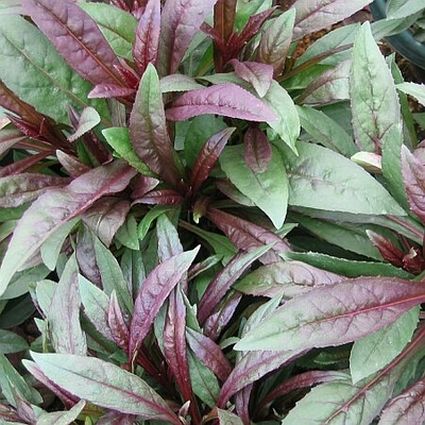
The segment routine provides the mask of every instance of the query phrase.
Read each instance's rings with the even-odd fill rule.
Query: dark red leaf
[[[369,238],[373,244],[379,251],[382,256],[385,260],[398,267],[403,267],[403,258],[405,254],[398,248],[389,240],[381,235],[369,230],[368,229],[367,234]]]
[[[286,242],[270,231],[262,227],[237,217],[214,208],[208,210],[207,216],[219,229],[223,231],[234,244],[240,249],[244,251],[248,251],[263,245],[274,244],[272,248],[261,260],[265,263],[272,263],[280,260],[279,254],[289,251],[289,246]]]
[[[261,173],[267,170],[268,165],[272,158],[272,148],[265,134],[260,129],[252,127],[245,133],[244,140],[244,155],[245,161],[249,168],[255,173]]]
[[[96,261],[94,245],[93,236],[86,226],[83,226],[80,231],[78,235],[78,239],[76,249],[76,256],[80,271],[89,281],[95,284],[99,287],[101,287],[101,277],[99,269]]]
[[[188,328],[186,333],[188,342],[191,349],[199,360],[207,367],[214,372],[221,381],[225,381],[233,370],[231,365],[223,353],[219,345],[218,345],[212,340],[204,335],[189,328]]]
[[[109,83],[109,84],[100,83],[93,88],[88,95],[88,98],[92,99],[99,98],[106,98],[104,99],[115,98],[126,97],[135,94],[136,90],[132,88],[125,87],[114,84]]]
[[[152,205],[182,205],[184,198],[179,193],[171,189],[165,189],[159,190],[151,191],[141,198],[133,202],[133,204],[139,204],[137,203]]]
[[[36,154],[15,162],[11,164],[0,169],[0,177],[13,176],[22,173],[26,171],[47,157],[54,153],[53,149],[52,151],[43,152]]]
[[[143,176],[138,176],[135,180],[134,185],[134,189],[131,195],[132,199],[137,199],[141,198],[154,189],[160,182],[159,180],[151,177]]]
[[[147,277],[142,285],[136,300],[132,319],[130,329],[129,353],[132,360],[144,339],[147,335],[154,320],[162,305],[176,285],[180,282],[183,276],[187,271],[199,251],[199,247],[194,250],[174,256],[157,266]]]
[[[160,0],[149,0],[143,14],[140,19],[136,34],[133,50],[133,57],[140,73],[143,74],[149,63],[155,63],[158,53],[161,21]]]
[[[243,296],[239,293],[232,293],[219,308],[218,306],[216,310],[212,315],[211,314],[205,322],[204,327],[204,334],[214,341],[217,340],[223,329],[228,325],[232,318]]]
[[[231,287],[252,264],[254,262],[266,253],[271,247],[269,246],[262,246],[246,253],[238,253],[223,269],[208,286],[198,306],[198,318],[201,324],[203,324],[223,298],[227,292]]]
[[[108,313],[108,324],[111,331],[112,336],[117,345],[121,348],[127,351],[129,339],[130,335],[128,327],[123,316],[122,311],[119,304],[117,296],[115,292],[111,294]]]
[[[89,16],[72,0],[23,0],[22,3],[25,11],[32,19],[65,59],[81,76],[95,85],[100,84],[109,84],[122,85],[122,80],[115,74],[114,65],[119,65],[119,60],[108,43],[93,19]]]
[[[171,106],[166,112],[167,118],[173,121],[184,121],[191,118],[202,115],[215,114],[240,119],[258,122],[268,122],[275,121],[277,117],[274,111],[267,105],[244,89],[233,83],[215,85],[205,88],[190,91],[180,96]]]
[[[212,13],[215,4],[218,0],[167,0],[163,9],[161,24],[161,36],[158,63],[157,63],[160,75],[163,76],[176,73],[176,72],[193,37],[198,31],[205,18]]]
[[[235,399],[235,405],[236,411],[239,417],[242,421],[244,425],[251,425],[251,422],[249,408],[249,404],[251,396],[253,389],[253,383],[252,385],[247,386],[236,394]]]
[[[215,6],[214,11],[214,27],[217,32],[222,40],[226,41],[230,36],[233,32],[236,13],[237,0],[219,0]]]
[[[76,158],[62,151],[58,150],[56,152],[56,156],[59,162],[68,174],[72,177],[76,178],[84,174],[90,170],[88,166],[82,163]]]
[[[208,177],[211,171],[214,167],[220,155],[231,136],[235,130],[235,128],[227,128],[214,135],[209,139],[207,140],[198,156],[192,171],[191,184],[193,193],[197,192],[202,184]]]
[[[17,130],[2,130],[0,134],[0,155],[4,154],[10,149],[20,142],[26,140],[26,137],[22,135],[22,133]]]

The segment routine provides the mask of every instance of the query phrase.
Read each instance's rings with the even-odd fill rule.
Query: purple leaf
[[[183,253],[166,260],[154,269],[147,277],[143,283],[136,299],[130,330],[129,353],[131,359],[133,359],[144,339],[147,335],[154,320],[162,305],[176,285],[180,282],[183,276],[187,271],[199,251],[199,247],[191,251]]]
[[[133,204],[139,204],[137,203],[152,205],[181,205],[184,199],[181,194],[171,189],[165,189],[159,190],[152,191],[148,193],[140,199],[136,200]]]
[[[244,425],[251,425],[249,406],[250,400],[254,386],[252,385],[247,386],[242,390],[237,393],[235,397],[235,406],[238,416],[242,421]]]
[[[267,105],[244,89],[231,82],[226,84],[220,84],[205,88],[188,92],[179,97],[166,112],[167,118],[173,121],[183,121],[200,115],[215,114],[240,119],[258,122],[265,122],[276,121],[278,117]]]
[[[112,83],[106,84],[100,83],[93,88],[88,95],[88,98],[91,99],[104,98],[104,99],[125,97],[133,95],[136,91],[134,88],[123,87],[116,84],[110,84]]]
[[[310,291],[314,288],[329,285],[343,281],[345,278],[336,274],[316,268],[307,264],[295,261],[280,261],[272,264],[260,267],[245,277],[233,287],[245,294],[272,298],[282,294],[285,298],[292,298]]]
[[[245,81],[249,82],[253,86],[259,97],[264,97],[267,93],[270,88],[273,78],[273,74],[274,70],[272,66],[263,63],[255,62],[241,62],[236,59],[230,60],[230,62],[234,68],[236,75]]]
[[[415,214],[420,218],[422,222],[425,222],[425,166],[403,145],[401,154],[402,164],[402,173],[409,204],[412,211]]]
[[[104,416],[99,419],[96,423],[98,425],[134,425],[136,418],[135,416],[121,414],[117,412],[110,412]]]
[[[205,335],[214,341],[217,340],[223,329],[228,325],[232,318],[242,298],[242,295],[238,293],[231,293],[221,306],[217,307],[215,312],[208,317],[204,324],[204,331]]]
[[[32,352],[32,356],[37,365],[48,378],[65,390],[78,397],[96,405],[123,413],[136,415],[145,420],[153,419],[166,421],[174,425],[182,425],[180,421],[167,404],[155,391],[139,377],[115,365],[96,358],[72,355],[54,354],[40,354]]]
[[[27,137],[23,136],[21,132],[17,130],[2,130],[0,134],[0,155],[2,155],[6,153],[7,152],[18,143],[25,140],[26,138]]]
[[[268,167],[268,165],[272,158],[272,148],[265,134],[259,129],[251,126],[245,134],[244,139],[244,153],[245,161],[249,168],[255,173],[262,173],[266,171]]]
[[[201,25],[207,16],[211,14],[214,6],[217,0],[167,0],[164,6],[162,14],[160,44],[158,63],[159,72],[161,76],[172,74],[176,72],[193,37],[199,30]]]
[[[273,244],[272,248],[261,260],[265,263],[272,263],[280,260],[279,254],[289,251],[289,247],[286,242],[270,231],[262,227],[217,209],[212,208],[208,211],[207,216],[219,229],[223,231],[234,244],[240,249],[244,251],[249,251],[264,245]]]
[[[189,328],[187,328],[186,336],[191,349],[199,360],[207,367],[212,370],[221,381],[225,381],[228,377],[232,370],[232,366],[231,365],[223,353],[219,345],[218,345],[212,340],[204,335]]]
[[[155,63],[157,58],[158,53],[161,21],[160,0],[150,0],[147,4],[144,12],[140,19],[136,34],[135,42],[133,48],[133,57],[140,73],[143,74],[149,63]]]
[[[89,167],[82,163],[76,158],[60,150],[56,150],[56,156],[59,162],[65,170],[70,176],[75,178],[80,176],[84,174],[89,171],[91,171]]]
[[[56,287],[47,316],[53,346],[56,352],[66,354],[72,354],[85,355],[87,351],[87,344],[85,335],[82,331],[79,318],[81,302],[79,291],[78,274],[78,267],[74,254],[68,261],[60,279]]]
[[[40,153],[29,156],[23,159],[12,163],[0,169],[0,177],[6,177],[10,176],[17,175],[24,172],[52,154],[53,154],[53,151],[46,151]]]
[[[26,173],[13,176],[0,178],[0,208],[10,208],[17,207],[27,202],[30,202],[39,197],[43,193],[50,188],[63,186],[69,181],[65,178],[39,174]]]
[[[242,357],[238,362],[230,375],[222,387],[219,400],[217,404],[220,407],[225,406],[232,396],[247,386],[259,380],[269,373],[285,365],[299,357],[303,352],[280,351],[280,352],[265,351],[263,352],[251,352]]]
[[[297,0],[293,6],[296,10],[296,19],[294,33],[294,38],[297,40],[307,35],[328,27],[351,16],[372,2],[372,0],[354,0],[348,3],[344,0]]]
[[[205,180],[207,179],[211,171],[214,167],[219,157],[228,141],[235,130],[235,128],[227,128],[212,136],[204,145],[199,154],[192,171],[191,181],[192,193],[196,193]]]
[[[371,277],[355,279],[315,289],[305,294],[290,300],[277,310],[257,327],[249,332],[234,348],[238,350],[279,350],[283,347],[287,350],[299,350],[320,347],[340,345],[357,340],[376,331],[392,323],[414,306],[422,303],[425,299],[425,287],[421,284],[394,278]]]
[[[163,102],[160,87],[159,79],[154,66],[149,64],[142,78],[131,115],[130,120],[130,132],[132,143],[137,154],[144,163],[148,165],[153,172],[159,175],[166,181],[176,186],[179,182],[179,174],[175,165],[174,157],[175,153],[168,134]]]
[[[100,115],[98,113],[94,108],[90,107],[86,107],[82,112],[78,119],[78,123],[77,124],[74,133],[68,137],[68,141],[72,143],[96,127],[101,121]]]
[[[128,327],[123,316],[122,311],[119,304],[117,296],[115,290],[111,295],[109,303],[108,315],[107,319],[111,334],[114,340],[119,347],[127,351],[130,335]]]
[[[217,32],[222,40],[226,41],[230,36],[233,33],[236,14],[237,0],[219,0],[216,5],[214,11],[214,28]]]
[[[52,189],[39,197],[25,213],[17,225],[0,269],[0,294],[2,294],[16,271],[30,258],[35,254],[43,243],[63,224],[80,215],[93,205],[96,201],[106,195],[119,192],[125,189],[137,172],[118,160],[109,165],[97,168],[83,175],[64,188],[58,189]]]
[[[121,200],[117,198],[104,198],[100,200],[92,207],[83,214],[82,219],[84,222],[105,245],[109,247],[117,231],[124,223],[130,208],[130,203],[125,200]]]
[[[224,297],[227,292],[231,287],[252,264],[254,262],[266,253],[271,247],[269,246],[263,246],[246,253],[240,253],[233,257],[233,258],[215,278],[208,286],[198,306],[198,319],[202,325],[209,316]]]
[[[151,177],[143,176],[139,176],[135,179],[134,184],[134,189],[131,195],[131,199],[136,199],[141,198],[151,191],[156,188],[160,182],[159,180]]]
[[[390,401],[382,413],[378,425],[398,425],[421,424],[425,422],[425,379],[421,379],[406,390],[401,394]]]
[[[119,65],[119,60],[106,40],[95,22],[72,0],[63,0],[59,2],[55,0],[22,0],[24,10],[32,19],[65,59],[81,76],[95,85],[100,84],[111,84],[121,86],[122,82],[114,71],[114,65]]]
[[[76,254],[79,267],[82,274],[99,287],[102,287],[101,276],[100,271],[96,261],[95,251],[94,246],[94,237],[92,233],[86,226],[82,226],[78,235],[78,239],[76,249]]]

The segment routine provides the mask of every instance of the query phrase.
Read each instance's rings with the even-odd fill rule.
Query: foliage
[[[370,0],[303,0],[274,2],[270,0],[112,0],[108,3],[67,0],[4,0],[0,6],[0,248],[0,422],[8,424],[147,424],[301,425],[306,424],[415,424],[424,422],[425,331],[421,306],[425,301],[425,253],[423,248],[425,217],[425,155],[416,130],[424,117],[410,113],[407,95],[425,105],[425,86],[405,81],[393,58],[382,56],[376,41],[404,29],[405,12],[374,23],[339,25],[301,52],[297,47],[303,37],[336,24],[370,4]],[[37,325],[36,337],[28,342],[18,330],[27,322]]]

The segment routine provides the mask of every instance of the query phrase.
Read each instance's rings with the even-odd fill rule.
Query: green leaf
[[[196,117],[190,122],[190,126],[186,134],[184,145],[184,150],[185,158],[188,164],[192,168],[203,146],[208,139],[226,128],[223,118],[210,115],[205,115],[203,116]]]
[[[98,238],[94,238],[94,244],[96,260],[99,269],[104,290],[109,296],[115,289],[120,300],[125,306],[130,313],[133,308],[133,301],[129,289],[125,280],[118,262],[114,255],[102,244]]]
[[[379,153],[382,148],[382,163],[383,173],[391,191],[398,202],[407,207],[407,203],[401,170],[401,147],[403,143],[403,125],[399,100],[391,72],[373,37],[369,23],[365,23],[359,31],[354,44],[352,70],[350,79],[352,112],[353,116],[353,127],[356,140],[359,149]]]
[[[290,155],[286,157],[290,187],[289,205],[359,214],[380,215],[407,215],[404,211],[381,185],[363,169],[348,159],[326,148],[316,145],[300,142],[298,144],[299,156]]]
[[[282,87],[275,81],[273,81],[271,87],[266,95],[263,99],[264,102],[272,108],[279,118],[275,121],[268,123],[270,126],[289,147],[297,154],[296,142],[300,134],[301,127],[300,126],[300,121],[296,107],[292,99],[283,87]]]
[[[0,78],[6,85],[10,89],[23,100],[33,106],[40,112],[52,118],[59,123],[69,124],[68,109],[72,106],[79,110],[92,105],[104,119],[109,117],[106,103],[102,100],[88,100],[87,96],[91,89],[90,84],[82,79],[67,65],[44,35],[33,25],[20,16],[0,16]]]
[[[423,0],[389,0],[387,7],[387,19],[396,19],[405,18],[416,13],[421,11],[425,9],[425,5]]]
[[[6,330],[0,329],[0,354],[6,354],[15,353],[27,350],[29,348],[27,343],[25,339],[18,335],[12,332]]]
[[[217,412],[217,417],[220,425],[243,425],[243,423],[241,419],[236,415],[228,411],[216,408],[215,412]]]
[[[53,271],[55,268],[64,242],[74,227],[79,221],[79,218],[76,218],[64,224],[53,234],[44,242],[40,249],[41,256],[44,264],[51,270]]]
[[[175,210],[175,207],[165,206],[156,206],[149,210],[148,212],[143,218],[138,227],[138,236],[140,240],[144,240],[152,224],[156,219],[167,212]]]
[[[180,425],[180,421],[171,410],[163,399],[147,384],[141,378],[114,365],[96,358],[71,355],[51,354],[38,354],[33,352],[32,356],[37,365],[46,377],[65,390],[78,397],[99,406],[129,414],[137,415],[142,419],[159,419],[167,421],[174,425]]]
[[[127,218],[125,223],[121,226],[116,234],[116,239],[122,244],[126,247],[133,250],[139,250],[138,227],[136,220],[134,215],[130,214]]]
[[[408,95],[413,97],[419,102],[423,105],[425,106],[425,85],[423,84],[418,84],[410,82],[406,82],[402,83],[396,85],[397,89]]]
[[[405,347],[410,341],[417,326],[419,319],[419,307],[415,307],[410,311],[401,316],[397,321],[375,333],[369,335],[355,342],[352,349],[350,359],[350,369],[353,383],[355,384],[365,378],[366,378],[380,370],[388,364],[397,356],[398,356]]]
[[[78,5],[87,13],[91,16],[98,25],[102,33],[118,56],[133,62],[132,50],[137,26],[137,21],[135,17],[129,13],[108,4],[96,3],[85,3],[83,2]]]
[[[70,409],[71,410],[59,412],[45,413],[40,416],[37,421],[37,425],[71,425],[76,420],[83,410],[86,404],[87,403],[82,400]]]
[[[76,131],[68,137],[68,142],[74,142],[90,131],[94,129],[101,121],[101,117],[95,109],[91,107],[86,107],[82,112],[79,118]]]
[[[82,330],[79,319],[81,302],[78,285],[78,265],[74,254],[68,261],[53,295],[52,301],[49,307],[47,317],[51,331],[52,342],[56,352],[85,355],[87,351],[87,344],[85,335]]]
[[[102,133],[105,138],[107,142],[121,158],[128,162],[129,164],[143,175],[148,176],[154,176],[154,175],[147,165],[138,157],[130,140],[129,129],[121,127],[113,127],[102,131]]]
[[[312,137],[312,141],[320,144],[345,156],[350,157],[356,153],[357,149],[352,138],[347,133],[338,123],[321,111],[308,107],[301,107],[297,106],[297,110],[300,118],[302,128]]]
[[[225,148],[220,158],[220,163],[221,167],[229,179],[237,188],[243,194],[253,201],[271,220],[278,230],[284,223],[286,215],[288,196],[288,182],[284,165],[280,155],[277,149],[273,149],[273,155],[265,171],[261,173],[256,173],[245,163],[243,146],[233,146]]]

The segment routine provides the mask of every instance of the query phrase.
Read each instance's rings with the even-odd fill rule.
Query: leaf
[[[120,157],[127,161],[130,165],[143,175],[147,176],[151,176],[153,175],[148,166],[138,157],[130,140],[130,136],[128,128],[114,127],[103,130],[102,133],[108,143]]]
[[[315,289],[289,301],[247,335],[234,348],[238,350],[279,350],[283,347],[287,350],[296,350],[338,345],[354,341],[379,330],[392,323],[411,308],[423,302],[425,291],[421,285],[395,278],[361,278]],[[326,300],[326,302],[321,302],[319,307],[318,300]]]
[[[289,204],[295,206],[300,206],[312,208],[361,214],[378,215],[405,215],[403,211],[385,189],[363,169],[348,159],[330,150],[323,147],[302,142],[298,142],[299,157],[291,156],[286,157],[290,187]]]
[[[163,262],[150,273],[142,285],[135,302],[135,306],[131,323],[130,330],[129,355],[133,359],[148,332],[161,306],[174,288],[180,281],[191,265],[199,250],[199,247],[194,250],[190,251],[174,256]]]
[[[110,296],[107,319],[107,322],[112,336],[117,345],[125,351],[127,351],[129,339],[129,330],[117,298],[115,289]]]
[[[217,415],[218,423],[221,425],[243,425],[242,421],[239,417],[232,413],[228,411],[216,408],[212,411]]]
[[[123,245],[128,248],[132,250],[139,251],[138,227],[137,222],[134,215],[130,214],[127,218],[125,222],[118,230],[116,235],[116,239]]]
[[[16,353],[27,350],[29,348],[28,344],[25,339],[18,335],[12,332],[6,330],[0,329],[0,354],[7,354]]]
[[[111,198],[107,197],[100,200],[83,215],[82,219],[84,222],[93,232],[106,246],[110,246],[115,235],[125,221],[130,208],[130,203],[125,200],[121,200],[117,198]]]
[[[160,76],[172,74],[176,72],[192,39],[199,30],[201,25],[208,15],[210,15],[217,0],[167,0],[162,11],[159,57],[157,63]]]
[[[205,143],[199,154],[197,159],[192,169],[191,184],[193,193],[196,193],[208,177],[219,158],[228,141],[236,129],[233,127],[231,128],[227,128],[209,138]]]
[[[220,84],[197,90],[190,91],[180,96],[170,107],[166,112],[167,118],[172,121],[183,121],[200,115],[213,114],[251,121],[264,122],[274,122],[277,118],[276,114],[264,103],[245,90],[233,83]]]
[[[414,214],[416,214],[424,223],[425,219],[424,191],[425,189],[425,167],[404,145],[401,152],[402,164],[402,170],[404,183],[410,208]]]
[[[174,151],[167,131],[167,127],[159,81],[155,68],[150,64],[147,68],[142,78],[131,115],[130,120],[130,133],[133,146],[137,154],[149,167],[153,172],[162,177],[168,182],[175,185],[179,180],[178,173],[174,159]]]
[[[67,183],[67,179],[59,177],[33,173],[21,173],[21,174],[0,178],[0,208],[14,208],[36,199],[50,188],[63,186]]]
[[[60,412],[44,413],[39,417],[37,421],[37,425],[69,425],[73,423],[78,417],[82,412],[86,404],[86,402],[82,400],[73,407],[68,411]]]
[[[68,142],[74,142],[88,132],[93,129],[101,122],[101,118],[98,113],[95,109],[91,107],[86,107],[82,112],[79,118],[78,124],[76,130],[73,134],[68,137]]]
[[[289,247],[286,242],[270,231],[260,226],[219,210],[210,208],[207,213],[207,217],[222,231],[226,234],[231,241],[241,250],[245,251],[249,251],[258,247],[271,244],[272,248],[267,255],[262,258],[262,261],[273,262],[280,260],[279,254],[289,251]]]
[[[82,9],[96,22],[100,30],[116,54],[121,57],[130,61],[133,61],[132,50],[133,42],[134,42],[137,25],[136,19],[130,14],[118,8],[107,4],[97,3],[98,4],[81,2],[78,6]]]
[[[90,84],[86,82],[70,69],[46,38],[32,25],[23,18],[18,16],[0,16],[0,78],[5,85],[24,101],[33,106],[40,112],[52,118],[59,123],[69,124],[68,110],[70,106],[80,109],[90,106],[94,107],[104,119],[108,117],[107,105],[102,101],[91,101],[86,99],[90,89]],[[19,105],[19,113],[25,106]],[[15,107],[13,112],[17,112]]]
[[[394,0],[390,0],[388,3],[387,18],[391,20],[396,19],[405,18],[423,10],[425,7],[421,0],[409,0],[403,1],[400,5],[400,1]]]
[[[402,82],[404,83],[397,84],[396,88],[406,94],[413,97],[420,103],[425,106],[425,85],[423,84],[417,84],[410,82]]]
[[[281,262],[283,261],[260,267],[243,278],[239,282],[234,285],[234,289],[250,295],[267,297],[272,298],[281,294],[285,298],[291,298],[308,292],[314,288],[334,284],[345,279],[341,276],[316,268],[307,264],[295,261]]]
[[[414,384],[398,396],[393,399],[389,402],[380,416],[380,420],[378,425],[406,425],[415,423],[419,424],[425,422],[425,408],[424,404],[425,400],[425,380],[421,379]]]
[[[68,261],[64,271],[55,290],[53,297],[47,316],[51,332],[52,342],[56,352],[66,354],[72,354],[85,355],[87,351],[87,344],[85,336],[80,326],[79,315],[81,302],[78,285],[78,269],[75,256],[72,256]]]
[[[130,313],[133,308],[133,300],[119,264],[117,260],[110,250],[109,250],[102,244],[98,238],[94,238],[94,249],[96,258],[96,262],[99,269],[103,288],[109,296],[115,289],[119,299]]]
[[[379,373],[371,378],[356,385],[351,384],[349,377],[344,381],[337,381],[321,385],[315,388],[293,408],[283,421],[281,425],[295,425],[307,421],[312,424],[322,424],[337,425],[346,423],[365,424],[370,424],[379,413],[386,402],[391,397],[395,385],[407,363],[417,361],[423,357],[423,342],[424,334],[423,329],[416,334],[415,338],[403,352],[390,364]]]
[[[302,128],[311,136],[313,142],[321,144],[327,148],[335,151],[345,156],[350,157],[357,152],[357,148],[351,136],[335,121],[323,112],[319,110],[308,107],[296,107],[300,118]]]
[[[283,161],[277,149],[273,150],[272,157],[266,170],[261,173],[255,173],[245,163],[243,150],[243,146],[233,146],[226,148],[220,158],[220,163],[221,167],[229,179],[237,188],[241,192],[255,203],[271,220],[276,228],[280,228],[284,223],[286,216],[288,193],[288,182]]]
[[[40,247],[60,226],[78,216],[89,208],[96,201],[105,195],[122,191],[129,183],[136,173],[121,162],[117,161],[105,166],[99,167],[74,180],[71,184],[62,189],[53,189],[38,198],[25,213],[16,228],[0,269],[0,296],[4,293],[8,284],[16,271],[30,258],[35,254]]]
[[[296,142],[299,136],[301,128],[298,113],[292,99],[283,87],[282,87],[275,81],[273,81],[271,87],[264,98],[265,103],[272,108],[272,109],[279,118],[276,120],[267,120],[267,122],[270,126],[287,145],[296,153],[297,151]]]
[[[140,19],[136,32],[136,37],[133,49],[133,54],[134,60],[140,72],[143,74],[150,62],[155,64],[158,54],[160,35],[161,19],[160,0],[151,0],[147,2],[145,10]]]
[[[290,9],[271,21],[268,27],[262,31],[260,42],[258,49],[257,58],[258,61],[266,64],[272,65],[274,70],[274,77],[279,76],[283,71],[290,45],[292,40],[292,36],[295,20],[295,9]]]
[[[224,382],[228,377],[232,370],[232,367],[220,348],[216,343],[204,335],[189,328],[187,328],[186,334],[189,345],[194,354],[204,365],[214,372],[219,379]]]
[[[139,416],[145,420],[154,419],[167,421],[175,425],[181,425],[179,420],[160,396],[139,377],[114,365],[92,357],[84,357],[71,355],[31,353],[33,358],[40,369],[46,377],[65,390],[78,397],[99,406],[125,413]],[[25,360],[26,365],[32,363]]]
[[[98,332],[108,339],[113,340],[111,331],[108,324],[109,298],[104,292],[81,275],[78,276],[79,286],[79,291],[82,303],[84,307],[84,311],[88,318],[93,324]]]
[[[265,172],[268,168],[273,155],[272,147],[264,133],[257,128],[251,126],[245,134],[244,139],[244,157],[246,165],[249,167],[254,174],[260,174]]]
[[[391,190],[398,202],[406,205],[406,199],[402,183],[400,151],[403,141],[403,125],[399,100],[392,75],[384,58],[374,40],[369,24],[365,23],[360,29],[353,47],[353,61],[350,81],[351,89],[351,103],[353,115],[353,127],[356,141],[360,149],[380,153],[382,148],[382,160],[383,174],[389,185]]]
[[[162,78],[160,81],[161,92],[164,94],[166,93],[187,91],[199,89],[205,87],[195,81],[194,79],[183,74],[173,74]]]
[[[121,85],[123,84],[113,67],[119,65],[119,60],[107,42],[94,20],[71,0],[63,0],[59,2],[52,0],[22,0],[24,10],[32,19],[69,64],[85,79],[95,85],[100,84],[112,84]]]
[[[70,221],[65,223],[58,229],[41,245],[40,250],[41,257],[44,264],[52,271],[55,269],[56,265],[64,243],[66,239],[75,226],[79,221],[78,216]]]
[[[419,308],[413,308],[412,310],[402,315],[397,321],[386,327],[355,342],[352,349],[350,357],[350,369],[353,383],[355,384],[382,369],[401,353],[405,346],[409,343],[418,324],[419,318]]]
[[[178,192],[172,189],[164,189],[162,190],[155,190],[148,193],[141,198],[136,200],[133,204],[139,203],[143,204],[152,205],[181,205],[184,201],[184,199],[180,192]]]
[[[293,6],[296,10],[297,14],[295,23],[294,34],[294,38],[297,40],[301,38],[306,34],[310,34],[330,26],[351,16],[372,2],[372,0],[354,0],[348,4],[343,0],[297,0]]]
[[[260,98],[264,97],[267,93],[271,86],[273,78],[273,67],[269,65],[263,63],[255,62],[241,62],[236,59],[232,59],[230,62],[234,68],[237,76],[251,84]]]

